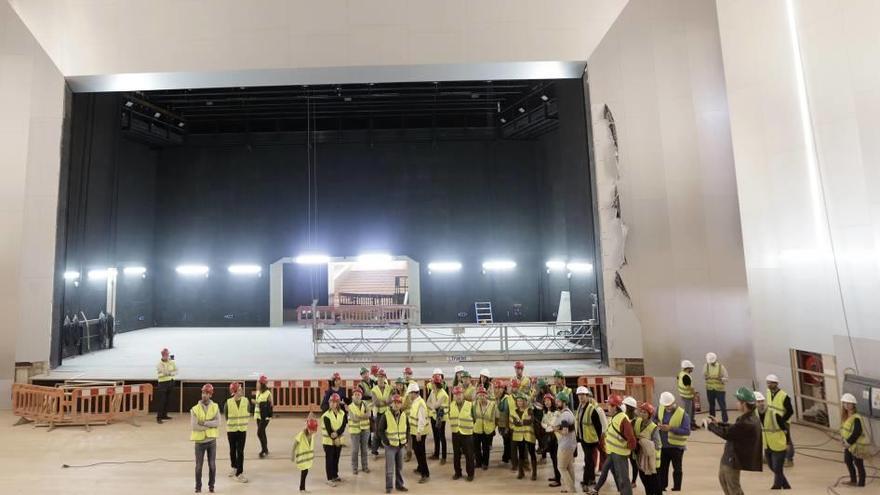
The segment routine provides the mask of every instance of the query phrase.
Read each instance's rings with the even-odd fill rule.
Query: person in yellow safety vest
[[[463,390],[463,396],[464,400],[468,401],[473,403],[476,397],[476,387],[472,384],[472,379],[469,372],[466,370],[461,372],[460,379],[460,385]]]
[[[407,387],[408,383],[404,377],[399,377],[394,380],[394,387],[391,395],[397,394],[403,399],[403,411],[408,412],[411,405],[409,394],[407,392]],[[405,449],[405,462],[409,462],[412,457],[412,442],[407,442]]]
[[[473,481],[475,470],[474,441],[473,437],[474,429],[474,414],[473,403],[464,399],[464,391],[462,386],[455,386],[453,390],[453,401],[450,406],[449,417],[450,428],[452,433],[454,480],[459,480],[462,476],[461,459],[464,455],[467,481]]]
[[[348,416],[348,425],[351,438],[352,451],[351,458],[352,471],[354,475],[358,475],[358,463],[360,458],[361,470],[366,473],[370,472],[368,465],[368,458],[370,431],[370,405],[362,399],[363,395],[361,386],[356,386],[352,391],[352,402],[348,406],[347,410]]]
[[[309,471],[312,467],[315,454],[315,434],[318,428],[318,421],[313,418],[308,418],[305,427],[295,436],[292,451],[292,460],[301,473],[299,489],[300,493],[307,493],[306,488],[306,481]]]
[[[475,423],[474,427],[475,453],[475,465],[480,466],[484,470],[488,470],[490,451],[491,453],[492,441],[495,434],[497,412],[497,408],[495,402],[489,399],[489,393],[484,387],[479,386],[476,393],[477,400],[474,404],[474,409]]]
[[[677,388],[679,396],[682,402],[682,406],[689,417],[691,422],[690,427],[692,431],[700,429],[696,423],[695,414],[695,396],[696,394],[692,376],[694,370],[694,366],[692,362],[684,359],[681,363],[681,370],[677,376]]]
[[[551,392],[555,398],[560,392],[564,392],[567,396],[573,399],[573,394],[571,388],[566,386],[565,381],[565,377],[561,371],[557,369],[558,370],[554,370],[554,383],[550,387]],[[572,403],[567,404],[571,410],[575,409],[575,405]]]
[[[167,348],[163,348],[160,353],[161,358],[156,368],[158,385],[156,393],[157,411],[157,423],[161,424],[165,420],[173,419],[168,414],[168,406],[171,394],[174,387],[174,378],[178,372],[174,357]]]
[[[425,444],[430,425],[427,403],[420,395],[420,389],[417,383],[415,382],[409,384],[407,388],[408,398],[411,404],[407,410],[409,419],[409,428],[411,439],[412,449],[414,451],[417,462],[416,472],[421,475],[418,483],[424,483],[428,481],[430,474],[427,462]]]
[[[674,395],[668,391],[662,393],[659,400],[660,406],[655,417],[660,433],[662,443],[661,456],[661,463],[659,475],[660,486],[664,492],[668,486],[670,464],[673,469],[673,491],[680,491],[683,481],[683,456],[691,431],[690,427],[691,421],[687,412],[676,404]]]
[[[254,417],[256,420],[258,428],[258,436],[261,446],[259,457],[263,458],[269,455],[268,446],[268,441],[266,431],[267,427],[272,416],[273,400],[272,392],[268,385],[268,379],[266,375],[260,375],[258,382],[258,390],[251,393],[255,396],[251,400],[254,410]]]
[[[728,423],[728,415],[726,401],[726,384],[728,380],[728,373],[723,364],[719,363],[716,353],[709,352],[706,356],[706,363],[703,369],[703,373],[706,384],[707,392],[707,400],[709,404],[709,415],[715,418],[716,406],[716,402],[720,410],[723,423]]]
[[[584,457],[584,465],[581,486],[584,492],[595,483],[595,470],[596,466],[595,459],[603,431],[602,423],[598,405],[593,397],[593,392],[589,387],[581,386],[576,390],[578,401],[578,407],[575,413],[576,421],[575,420],[576,437],[581,446]]]
[[[407,492],[402,474],[403,470],[403,449],[409,435],[409,423],[407,415],[402,409],[403,405],[403,398],[395,394],[390,399],[391,406],[378,419],[378,431],[385,450],[385,481],[386,493],[391,493],[392,486],[398,491]]]
[[[346,413],[341,407],[341,402],[339,394],[332,394],[329,400],[330,408],[322,415],[321,420],[322,443],[325,456],[325,467],[328,486],[335,487],[342,480],[339,475],[339,465],[343,440],[343,435],[348,423],[348,419]]]
[[[511,426],[513,431],[511,439],[512,443],[516,448],[518,459],[517,463],[518,479],[523,479],[525,475],[527,453],[531,463],[531,481],[537,480],[537,461],[535,448],[534,421],[531,409],[529,407],[529,400],[528,396],[522,393],[518,393],[515,400],[515,407],[510,412],[510,418]]]
[[[493,383],[492,376],[489,370],[485,368],[480,370],[478,380],[476,384],[477,389],[482,386],[486,391],[489,402],[495,400],[495,393]]]
[[[654,421],[655,408],[651,403],[643,402],[639,406],[636,412],[636,418],[634,426],[634,432],[637,438],[639,446],[634,454],[639,477],[647,495],[663,495],[659,483],[658,472],[661,460],[661,453],[662,443],[657,425]]]
[[[249,480],[243,475],[244,452],[247,434],[248,424],[250,418],[249,401],[243,397],[243,386],[238,382],[234,382],[229,385],[230,398],[225,402],[224,412],[226,419],[227,436],[230,450],[230,456],[231,470],[228,476],[236,481],[245,483]]]
[[[787,448],[785,458],[784,467],[792,467],[795,451],[792,440],[790,428],[790,421],[794,414],[793,404],[790,397],[787,393],[779,388],[779,379],[775,374],[771,374],[766,377],[767,389],[765,395],[768,407],[781,417],[778,425],[785,431]]]
[[[517,409],[517,405],[516,401],[518,396],[521,395],[525,397],[528,403],[531,400],[528,393],[520,392],[521,388],[520,382],[515,378],[508,383],[508,393],[506,397],[508,414],[510,418],[510,414]],[[514,442],[512,438],[515,429],[511,423],[509,432],[511,437],[511,471],[518,471],[519,459],[518,446]],[[530,469],[527,459],[525,466],[523,468],[525,471]]]
[[[414,383],[418,383],[414,380],[413,375],[414,375],[413,371],[411,367],[405,367],[403,371],[403,376],[407,385]]]
[[[787,448],[785,433],[779,425],[779,416],[767,407],[765,397],[758,393],[754,393],[756,402],[756,410],[762,425],[762,435],[765,461],[774,474],[774,481],[772,489],[791,489],[790,485],[784,473],[784,461]]]
[[[210,384],[204,384],[201,390],[201,400],[190,409],[191,423],[191,429],[190,440],[195,442],[195,456],[196,460],[195,473],[196,484],[195,492],[200,494],[202,487],[202,475],[204,459],[207,455],[209,470],[209,478],[208,482],[209,492],[213,493],[216,479],[216,440],[219,434],[220,417],[219,406],[211,400],[215,388]]]
[[[856,487],[865,487],[866,481],[866,473],[863,460],[871,455],[871,440],[864,419],[857,411],[857,401],[854,395],[846,392],[841,398],[842,409],[840,434],[842,439],[844,450],[844,460],[849,473],[850,479],[845,485]]]
[[[621,494],[632,495],[632,486],[629,476],[630,455],[637,448],[638,442],[633,427],[635,412],[639,403],[632,397],[623,398],[615,394],[608,398],[608,403],[614,412],[606,430],[605,447],[608,456],[602,468],[602,472],[595,486],[589,489],[587,494],[598,494],[607,479],[608,473],[612,474]]]
[[[375,373],[377,383],[373,387],[371,391],[373,407],[373,412],[378,421],[385,413],[389,409],[391,397],[393,393],[393,387],[387,381],[387,376],[384,369],[379,368]],[[372,453],[375,457],[378,457],[378,449],[380,445],[380,440],[377,427],[377,434],[373,436]]]
[[[529,394],[531,386],[531,380],[524,372],[524,365],[523,361],[515,361],[514,366],[515,373],[514,377],[517,381],[518,385],[518,392]]]
[[[449,411],[450,399],[448,394],[445,389],[445,384],[443,374],[440,368],[433,369],[431,389],[428,395],[427,404],[434,443],[434,448],[433,453],[430,459],[435,460],[440,459],[440,465],[446,464],[447,454],[447,446],[445,430]]]
[[[510,462],[516,456],[511,453],[511,436],[512,432],[510,428],[510,411],[508,397],[507,386],[503,379],[495,379],[494,384],[494,389],[495,393],[494,400],[497,412],[496,416],[497,430],[502,439],[503,447],[501,460],[502,464]]]

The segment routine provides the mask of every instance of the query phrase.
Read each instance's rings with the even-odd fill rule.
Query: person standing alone
[[[703,369],[703,373],[706,384],[707,392],[707,400],[709,404],[709,415],[715,418],[716,410],[716,402],[721,413],[722,423],[728,423],[728,415],[726,403],[726,383],[728,380],[728,373],[723,364],[719,363],[715,353],[709,352],[706,356],[706,363]]]
[[[258,382],[258,390],[254,392],[255,398],[251,399],[254,409],[254,416],[256,420],[258,428],[258,435],[261,445],[261,449],[259,457],[263,458],[269,455],[266,430],[273,413],[273,401],[272,392],[268,386],[268,378],[264,375],[260,375]]]
[[[173,419],[167,413],[169,400],[174,386],[174,378],[177,374],[177,368],[173,357],[167,348],[163,348],[160,353],[161,358],[156,368],[157,372],[157,380],[158,384],[156,396],[157,404],[157,422],[161,424],[165,420]]]

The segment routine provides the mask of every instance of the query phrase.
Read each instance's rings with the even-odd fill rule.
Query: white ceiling
[[[154,89],[174,83],[180,87],[218,86],[211,81],[225,76],[224,83],[246,81],[251,86],[265,78],[276,80],[264,84],[316,82],[379,82],[390,76],[407,79],[443,79],[444,70],[425,70],[430,66],[445,67],[457,74],[456,78],[482,79],[510,74],[526,78],[559,77],[559,70],[567,74],[588,58],[628,0],[346,0],[26,0],[8,1],[59,69],[79,90],[116,89]],[[151,72],[151,77],[108,78],[103,76]],[[537,61],[570,63],[564,64],[523,64]],[[408,74],[407,65],[424,67]]]

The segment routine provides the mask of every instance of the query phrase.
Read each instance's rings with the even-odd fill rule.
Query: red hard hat
[[[377,373],[380,369],[378,365],[374,364],[370,367],[371,374],[376,375]]]
[[[354,394],[363,395],[363,392],[360,387],[359,384],[356,384],[354,388],[352,390],[351,395],[356,395]]]
[[[518,389],[520,386],[520,381],[516,379],[512,379],[510,383],[511,387],[515,389]]]
[[[311,418],[310,417],[307,421],[307,426],[308,430],[312,432],[316,432],[318,428],[318,423],[317,419]]]
[[[340,402],[340,397],[338,393],[332,393],[329,399],[332,403],[334,401],[336,402]]]
[[[341,379],[341,374],[337,372],[335,372],[334,374],[333,372],[332,379],[334,380]]]
[[[403,374],[413,374],[413,372],[412,368],[408,367],[406,367],[403,372],[405,373]]]
[[[524,369],[524,365],[523,361],[516,361],[514,364],[514,368],[517,369]]]
[[[453,395],[460,394],[464,393],[463,392],[463,388],[460,386],[455,386],[453,389]]]
[[[402,397],[398,394],[394,394],[391,398],[392,402],[401,403],[402,403]]]
[[[479,395],[487,395],[487,391],[486,390],[483,386],[479,386],[477,389],[476,394]]]
[[[265,375],[261,375],[259,378],[259,383],[264,384],[266,384],[268,381],[268,377]]]
[[[380,376],[387,377],[385,370],[380,368],[381,369],[378,369],[376,373],[375,372],[376,376]]]
[[[231,382],[229,386],[229,390],[230,394],[235,394],[240,388],[240,384],[237,382]]]
[[[160,353],[162,354],[160,355],[165,355],[169,354],[169,352],[168,348],[163,348]]]
[[[620,395],[616,394],[612,394],[607,400],[607,403],[612,406],[614,407],[618,407],[622,405],[623,399]]]
[[[213,395],[214,391],[214,388],[212,384],[208,383],[209,384],[204,384],[201,390],[203,393],[207,393]]]
[[[548,400],[554,401],[555,399],[552,393],[547,393],[543,396],[543,400]]]
[[[644,402],[639,405],[639,408],[643,410],[649,414],[649,416],[653,416],[655,414],[655,410],[654,406],[650,403],[648,402]]]
[[[493,386],[497,388],[500,388],[504,386],[504,381],[500,379],[495,379],[493,382]]]

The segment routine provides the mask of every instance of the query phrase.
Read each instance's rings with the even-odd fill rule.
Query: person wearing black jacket
[[[330,386],[324,395],[321,405],[321,409],[322,413],[327,411],[329,408],[329,399],[335,392],[340,398],[340,404],[344,411],[345,410],[345,406],[348,402],[346,395],[346,390],[343,384],[340,373],[336,372],[332,376],[330,380]]]
[[[791,398],[786,392],[779,387],[779,378],[772,374],[767,376],[766,382],[767,382],[766,400],[769,407],[776,410],[777,415],[779,415],[779,397],[781,397],[782,407],[780,408],[784,411],[781,415],[779,426],[785,431],[787,448],[784,467],[789,467],[793,466],[793,462],[795,450],[793,444],[790,428],[790,420],[794,414],[794,410]]]
[[[713,433],[726,441],[719,469],[719,479],[723,492],[727,495],[742,495],[743,491],[740,484],[740,471],[762,471],[762,427],[759,417],[755,414],[756,398],[753,391],[745,387],[741,387],[736,394],[741,414],[733,425],[717,423],[714,417],[708,416],[708,429]]]
[[[348,419],[346,414],[340,406],[341,402],[340,397],[335,393],[330,396],[329,401],[330,407],[322,416],[322,442],[325,455],[325,467],[328,485],[335,487],[337,483],[342,481],[339,475],[339,464],[344,433],[346,428]]]
[[[576,390],[579,404],[575,416],[576,437],[583,451],[585,459],[581,486],[585,489],[595,484],[595,457],[603,431],[601,419],[599,411],[590,388],[582,386]]]

